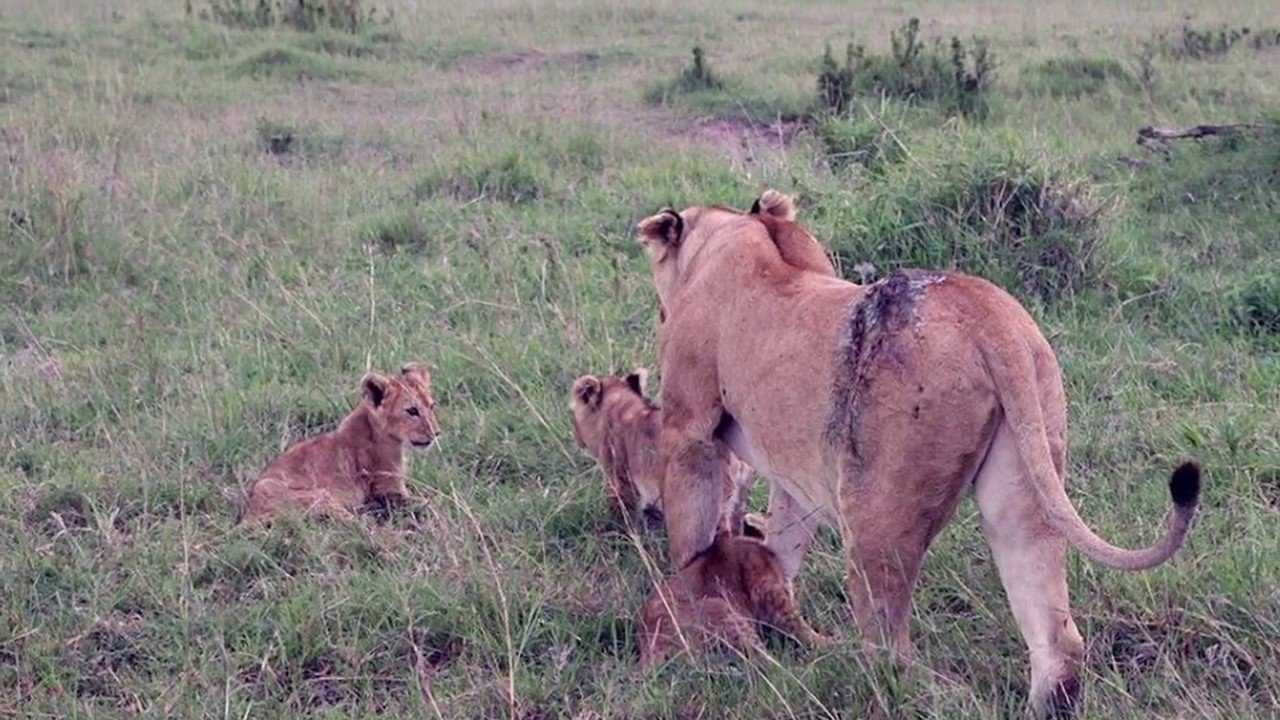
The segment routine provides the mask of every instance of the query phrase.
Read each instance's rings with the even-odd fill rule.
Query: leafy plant
[[[934,101],[942,103],[948,112],[981,117],[989,112],[986,97],[995,75],[996,59],[984,39],[975,38],[967,48],[960,38],[952,37],[946,50],[938,37],[928,41],[921,39],[919,18],[911,18],[906,24],[891,32],[890,53],[886,55],[868,54],[861,45],[847,44],[844,65],[838,65],[829,45],[820,61],[818,80],[819,106],[838,115],[849,110],[856,95],[884,97],[907,101]]]
[[[337,30],[352,33],[358,33],[377,24],[388,24],[393,17],[389,11],[382,15],[370,0],[207,0],[207,6],[196,11],[188,0],[186,10],[188,15],[196,14],[234,28],[251,29],[283,26],[302,31]]]

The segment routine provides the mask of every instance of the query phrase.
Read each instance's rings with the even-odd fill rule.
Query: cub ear
[[[645,388],[648,376],[648,370],[642,367],[637,367],[629,374],[625,378],[626,383],[634,392],[642,397],[645,397]]]
[[[782,220],[795,221],[795,208],[793,199],[789,196],[772,189],[766,189],[751,207],[750,214],[757,215],[768,215]]]
[[[578,402],[591,409],[598,407],[602,398],[602,387],[599,379],[591,375],[585,375],[575,380],[572,390],[572,396]]]
[[[678,244],[682,238],[684,230],[684,221],[680,214],[670,208],[663,208],[660,212],[639,222],[637,228],[640,234],[639,240],[643,243],[653,241],[665,246],[673,246]]]
[[[762,540],[767,540],[767,534],[768,520],[764,517],[755,513],[746,513],[742,519],[742,523],[741,534],[746,537],[753,537]]]
[[[364,397],[368,399],[374,408],[380,407],[386,398],[389,388],[389,379],[382,375],[374,372],[370,372],[363,377],[360,382],[361,391]]]

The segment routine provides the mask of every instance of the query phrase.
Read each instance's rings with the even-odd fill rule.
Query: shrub
[[[823,120],[818,128],[818,136],[822,144],[827,162],[833,170],[839,171],[856,164],[875,174],[881,174],[886,167],[900,161],[904,156],[904,149],[883,117],[868,115],[860,119],[833,117]]]
[[[692,59],[690,65],[682,69],[674,79],[655,86],[647,93],[646,98],[651,104],[665,104],[670,97],[706,91],[716,91],[725,89],[725,83],[711,71],[706,59],[704,50],[699,46],[694,46],[692,50]]]
[[[995,60],[985,39],[975,38],[967,49],[959,37],[952,37],[947,50],[939,38],[927,42],[920,39],[920,20],[912,17],[905,25],[891,33],[891,50],[889,55],[868,54],[861,45],[847,45],[843,68],[837,64],[829,46],[821,60],[818,81],[820,107],[836,113],[847,112],[855,95],[869,95],[909,101],[938,101],[950,112],[982,117],[989,111],[986,96],[994,78]]]
[[[285,45],[272,44],[252,51],[244,57],[228,66],[229,74],[235,77],[270,78],[289,80],[307,79],[330,80],[360,74],[355,69],[338,65],[331,59],[317,54]]]
[[[429,234],[427,226],[416,213],[406,210],[397,210],[370,219],[361,226],[357,234],[361,239],[370,240],[377,243],[383,250],[392,251],[402,248],[415,251],[423,251],[429,247]]]
[[[1031,94],[1071,98],[1095,94],[1101,91],[1110,83],[1130,89],[1136,85],[1135,80],[1119,61],[1108,58],[1075,56],[1052,58],[1024,69],[1021,86]]]
[[[853,217],[839,218],[835,225],[855,234],[835,239],[832,246],[845,268],[871,258],[884,270],[902,266],[956,268],[975,273],[1025,296],[1048,302],[1071,296],[1086,287],[1110,285],[1100,252],[1102,210],[1090,187],[1016,158],[992,159],[976,154],[963,156],[933,174],[893,167],[881,181],[858,188],[858,197],[847,205]]]
[[[259,117],[256,123],[255,131],[258,143],[264,152],[279,156],[297,154],[307,158],[339,155],[347,142],[344,135],[327,133],[309,129],[303,129],[290,124],[274,121],[264,117]]]
[[[1196,28],[1191,25],[1191,20],[1188,15],[1179,29],[1173,32],[1163,32],[1156,35],[1151,43],[1163,56],[1176,60],[1210,60],[1224,56],[1237,47],[1247,46],[1257,50],[1262,50],[1280,45],[1280,30],[1265,28],[1255,31],[1248,27],[1235,28],[1224,25],[1217,28]]]
[[[1260,335],[1280,335],[1280,278],[1273,274],[1256,276],[1233,293],[1231,299],[1232,319],[1238,327],[1249,333]]]
[[[367,0],[207,0],[207,6],[198,11],[199,17],[213,20],[230,27],[245,29],[257,29],[283,26],[302,31],[337,30],[356,34],[378,24],[389,24],[393,18],[389,11],[381,16],[376,6]],[[188,0],[186,10],[188,15],[196,14],[196,10]]]
[[[842,114],[848,111],[855,96],[854,84],[855,66],[855,58],[861,58],[864,52],[861,46],[855,47],[851,42],[846,48],[846,55],[844,65],[840,66],[835,59],[830,44],[826,46],[824,54],[820,62],[818,81],[819,102],[821,106],[838,114]]]
[[[488,143],[472,145],[470,149],[430,169],[416,185],[414,193],[417,199],[442,195],[459,202],[483,200],[515,204],[525,203],[545,198],[556,188],[571,190],[579,184],[592,180],[605,170],[608,150],[599,137],[590,131],[548,127],[535,129]]]

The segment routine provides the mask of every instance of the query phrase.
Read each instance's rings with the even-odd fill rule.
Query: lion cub
[[[832,641],[817,633],[800,615],[776,554],[757,538],[732,535],[721,529],[710,546],[697,555],[676,574],[660,583],[642,607],[639,619],[640,664],[643,669],[661,662],[687,645],[691,650],[704,650],[717,643],[726,645],[746,655],[764,655],[764,649],[756,628],[757,622],[776,628],[811,646],[826,646]]]
[[[661,520],[661,489],[663,469],[660,465],[658,443],[662,414],[661,408],[647,399],[645,392],[646,370],[640,367],[625,377],[584,375],[573,383],[570,405],[573,413],[573,431],[577,444],[599,463],[606,477],[606,497],[612,511],[620,517],[633,512],[642,512],[647,522],[655,524]],[[726,529],[744,529],[749,535],[758,532],[751,522],[744,525],[744,502],[753,478],[752,469],[721,444],[722,455],[728,466],[723,493],[724,500],[720,525]]]
[[[406,363],[398,378],[368,372],[359,383],[362,400],[335,430],[294,444],[267,467],[253,485],[244,518],[270,516],[286,509],[328,511],[346,519],[352,517],[351,511],[371,499],[400,499],[406,496],[404,446],[423,449],[433,444],[440,434],[428,371],[417,363]]]

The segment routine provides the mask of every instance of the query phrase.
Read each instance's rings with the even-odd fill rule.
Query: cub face
[[[660,474],[657,463],[658,408],[646,398],[644,393],[647,371],[638,369],[624,377],[584,375],[575,380],[571,393],[570,405],[573,415],[573,431],[576,444],[602,466],[612,485],[610,493],[630,509],[652,513],[657,511],[661,499]],[[632,452],[648,453],[648,457],[631,457]]]
[[[390,377],[372,372],[365,375],[360,382],[362,400],[370,409],[369,417],[376,433],[395,440],[402,445],[421,450],[429,447],[440,437],[440,427],[430,386],[430,374],[421,364],[411,362],[402,366],[400,377]]]

